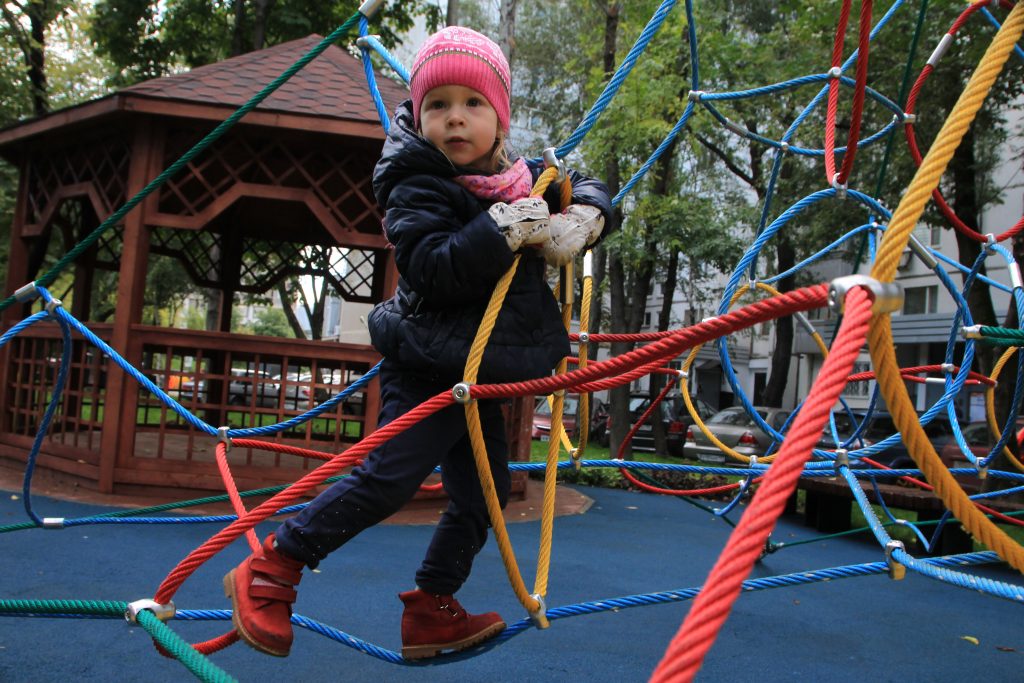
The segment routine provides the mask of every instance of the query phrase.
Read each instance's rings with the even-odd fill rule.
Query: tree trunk
[[[244,41],[245,29],[245,0],[234,0],[234,24],[232,36],[232,51],[231,56],[237,56],[243,54],[247,51]]]
[[[512,68],[515,46],[516,7],[518,0],[501,0],[500,9],[500,16],[498,25],[499,37],[499,43],[509,63]]]
[[[35,1],[26,3],[26,12],[30,20],[31,41],[29,51],[25,56],[32,93],[33,111],[36,116],[42,116],[49,112],[47,79],[45,69],[45,39],[47,3]]]
[[[459,24],[459,0],[448,0],[446,15],[446,26],[453,26]]]
[[[263,49],[265,45],[266,27],[270,11],[274,4],[274,0],[254,0],[254,13],[252,35],[252,48],[254,51]]]
[[[290,326],[297,339],[305,339],[306,335],[293,309],[291,296],[287,289],[286,282],[283,280],[278,282],[276,288],[281,301],[283,311]]]

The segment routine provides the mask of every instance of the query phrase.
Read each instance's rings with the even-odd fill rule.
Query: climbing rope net
[[[0,335],[0,348],[32,325],[46,321],[59,326],[63,342],[61,365],[27,462],[23,498],[29,522],[0,528],[0,532],[111,523],[181,523],[184,518],[151,516],[162,511],[229,498],[236,515],[186,520],[226,524],[178,564],[149,599],[134,601],[0,600],[0,614],[13,616],[66,615],[125,617],[151,634],[161,652],[174,657],[202,680],[232,680],[205,656],[238,640],[234,630],[204,643],[189,644],[165,623],[172,620],[230,619],[229,611],[176,609],[173,596],[195,570],[242,534],[254,549],[260,545],[253,528],[272,515],[300,509],[299,500],[392,437],[431,414],[455,403],[463,405],[497,543],[512,587],[530,617],[510,626],[499,640],[568,616],[688,599],[695,601],[652,676],[654,681],[693,679],[739,592],[886,572],[899,579],[909,570],[940,581],[1015,601],[1024,601],[1024,586],[965,574],[963,566],[1002,561],[1024,572],[1024,549],[996,523],[1022,525],[1022,521],[984,505],[989,498],[1024,491],[1024,464],[1006,448],[1024,392],[1024,354],[1019,354],[1010,417],[1000,426],[994,414],[994,381],[1024,339],[1024,330],[974,325],[965,298],[977,280],[1008,292],[1024,322],[1024,285],[1012,254],[1002,244],[1024,228],[1024,218],[998,235],[981,235],[958,219],[937,190],[943,172],[1012,53],[1024,60],[1017,43],[1024,31],[1024,9],[1009,2],[983,0],[969,5],[941,38],[902,107],[866,85],[871,41],[906,4],[895,0],[875,22],[872,0],[861,0],[856,51],[842,58],[852,2],[843,0],[828,71],[741,92],[702,91],[692,0],[685,1],[691,56],[691,90],[684,111],[667,136],[612,200],[620,204],[699,111],[707,113],[734,135],[771,147],[775,158],[757,232],[725,286],[716,316],[685,328],[647,334],[601,334],[588,332],[592,279],[589,255],[584,256],[579,358],[564,360],[553,377],[512,384],[476,384],[482,354],[519,259],[496,287],[468,358],[464,379],[336,456],[254,439],[289,428],[333,408],[376,376],[377,367],[327,402],[277,426],[239,429],[215,428],[191,414],[64,309],[46,289],[60,273],[130,211],[330,45],[357,29],[367,81],[385,128],[389,118],[376,84],[370,54],[375,52],[408,81],[406,69],[369,32],[369,20],[384,2],[369,0],[356,13],[129,200],[44,275],[0,302],[0,308],[40,300],[40,310]],[[35,461],[61,397],[70,364],[72,332],[81,335],[193,427],[217,439],[216,457],[228,495],[75,519],[40,517],[32,506],[31,483]],[[743,499],[750,500],[703,587],[556,607],[546,606],[557,470],[582,467],[617,467],[630,482],[649,491],[680,496],[732,495],[731,502],[712,513],[724,517]],[[561,427],[565,391],[581,393],[581,424],[588,424],[588,394],[622,385],[654,372],[673,375],[697,427],[714,438],[696,411],[686,378],[702,344],[717,342],[728,380],[753,420],[774,439],[778,449],[769,457],[751,458],[716,442],[740,467],[712,467],[585,459],[587,429],[574,448]],[[545,463],[511,463],[512,470],[544,470],[543,509],[534,589],[528,590],[517,564],[489,471],[476,400],[552,394],[552,434]],[[770,532],[801,477],[835,477],[846,481],[884,555],[884,561],[746,581],[755,561],[783,545],[771,542]],[[807,397],[780,431],[763,421],[736,380],[724,339],[731,334],[792,314],[811,333],[825,360]],[[782,294],[772,286],[791,272],[758,278],[756,262],[768,242],[812,205],[829,200],[848,200],[862,206],[869,219],[797,267],[802,268],[858,235],[868,240],[870,271]],[[890,317],[902,304],[902,291],[893,279],[905,248],[930,268],[957,304],[943,365],[900,369],[896,359]],[[890,479],[932,491],[947,507],[939,527],[956,518],[987,551],[919,560],[892,538],[867,498],[863,480]],[[930,148],[922,156],[914,132],[914,106],[925,82],[969,17],[983,14],[998,30]],[[858,149],[889,138],[902,126],[917,170],[894,212],[873,196],[847,186]],[[899,432],[870,446],[854,448],[864,424],[835,450],[817,448],[824,429],[836,430],[833,409],[847,383],[874,379]],[[558,182],[564,204],[572,194],[559,161],[583,142],[677,2],[663,1],[576,130],[546,157],[548,165],[533,191],[537,196]],[[227,455],[230,445],[270,450],[325,461],[291,486],[240,492],[234,484]],[[778,140],[766,138],[728,119],[717,108],[720,102],[771,95],[811,84],[821,88]],[[985,246],[971,269],[921,244],[912,233],[930,197],[958,231]],[[824,159],[825,186],[769,219],[775,188],[787,154]],[[956,418],[954,400],[968,384],[986,384],[988,418],[996,444],[984,458],[973,453]],[[950,469],[940,459],[923,428],[943,412],[951,419],[954,437],[970,467]],[[655,484],[642,470],[741,476],[738,483],[695,490],[671,489]],[[402,664],[400,655],[297,614],[292,622],[386,661]],[[922,416],[916,413],[904,381],[926,381],[920,374],[940,374],[944,393]],[[825,103],[824,148],[802,148],[792,141],[808,116]],[[989,378],[970,371],[978,341],[1008,347]],[[828,346],[803,314],[829,305],[843,316]],[[861,134],[862,113],[868,98],[894,112],[892,121],[874,134]],[[917,467],[889,470],[871,458],[902,439]],[[1011,488],[969,496],[954,476],[971,474],[1006,480]],[[640,342],[634,351],[602,361],[588,361],[587,342]],[[840,87],[853,90],[846,146],[835,146]],[[989,258],[1002,259],[1010,273],[1010,288],[984,277],[981,265]],[[866,340],[874,370],[852,375],[855,361]],[[990,462],[1003,452],[1014,471],[991,469]],[[739,298],[756,291],[766,296],[733,311]],[[962,270],[964,285],[957,289],[944,266]],[[681,372],[667,368],[670,361],[688,352]],[[988,9],[999,6],[1009,11],[1001,25]],[[245,497],[271,496],[247,511]],[[568,329],[572,302],[563,302],[563,317]],[[654,401],[627,438],[658,406]],[[575,279],[570,266],[560,274],[566,283]],[[963,339],[961,358],[954,358],[954,346]],[[571,457],[558,460],[563,445]]]

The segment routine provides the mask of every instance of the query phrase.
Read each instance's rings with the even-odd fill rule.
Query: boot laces
[[[461,604],[452,596],[447,596],[437,595],[438,609],[446,611],[454,617],[458,617],[464,611],[461,607]]]

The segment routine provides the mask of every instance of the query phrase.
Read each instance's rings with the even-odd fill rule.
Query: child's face
[[[456,165],[473,167],[482,170],[493,170],[491,159],[494,146],[498,133],[498,121],[496,112],[484,96],[472,89],[461,85],[443,85],[430,90],[423,98],[420,109],[420,126],[422,135],[432,142]]]

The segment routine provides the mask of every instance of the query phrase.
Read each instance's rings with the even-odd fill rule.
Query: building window
[[[874,384],[874,380],[864,380],[866,381],[848,382],[843,391],[843,395],[847,397],[868,397]],[[871,366],[869,362],[855,362],[850,375],[871,371]]]
[[[933,313],[937,313],[938,285],[923,287],[910,287],[905,290],[905,296],[903,310],[903,314],[909,315]]]
[[[645,312],[643,326],[645,329],[649,329],[651,326],[652,316],[651,312]]]
[[[930,226],[930,239],[929,246],[941,246],[942,238],[942,234],[943,228],[940,226]]]

